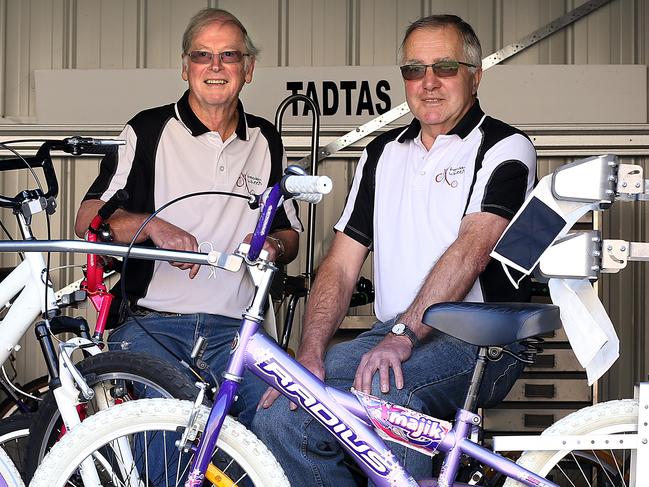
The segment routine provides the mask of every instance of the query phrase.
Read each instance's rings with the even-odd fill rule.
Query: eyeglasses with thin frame
[[[453,60],[444,60],[431,64],[409,64],[400,66],[402,77],[406,80],[418,80],[424,78],[427,68],[430,67],[435,75],[440,78],[447,78],[456,76],[461,65],[476,69],[476,66],[472,64]]]
[[[194,50],[186,53],[192,62],[198,64],[212,64],[214,57],[217,56],[223,64],[233,64],[240,63],[243,59],[245,57],[250,55],[237,50],[229,50],[216,53],[204,50]]]

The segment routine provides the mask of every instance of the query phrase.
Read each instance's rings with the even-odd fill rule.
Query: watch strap
[[[419,340],[417,336],[406,324],[402,323],[400,324],[403,324],[404,328],[403,332],[401,336],[405,336],[411,341],[413,348],[417,347],[419,344]]]

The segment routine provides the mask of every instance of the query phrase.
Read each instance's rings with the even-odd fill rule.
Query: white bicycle
[[[35,329],[49,373],[49,391],[41,400],[35,417],[27,430],[23,417],[4,422],[2,441],[15,443],[29,434],[29,445],[25,465],[17,465],[28,480],[51,445],[86,417],[101,409],[140,397],[159,397],[194,398],[197,390],[190,378],[173,365],[151,356],[129,351],[102,352],[104,329],[112,295],[103,287],[103,270],[101,265],[89,264],[82,289],[65,289],[55,293],[49,277],[48,264],[41,251],[28,251],[18,244],[12,251],[23,252],[23,261],[0,282],[0,304],[7,310],[0,322],[0,363],[4,363],[12,352],[18,352],[18,342],[34,322],[40,317]],[[0,160],[0,171],[42,170],[48,188],[43,189],[37,179],[39,188],[21,191],[16,197],[0,196],[0,207],[10,208],[15,215],[24,240],[36,241],[31,228],[33,217],[41,212],[48,216],[55,211],[59,187],[49,151],[58,150],[77,155],[85,153],[104,154],[115,150],[120,141],[103,140],[72,137],[67,139],[46,141],[33,157]],[[99,315],[93,334],[84,319],[61,316],[61,308],[89,298],[96,305]],[[117,206],[115,200],[100,210],[99,222],[107,219]],[[76,365],[72,360],[72,352],[81,349],[87,358]],[[62,341],[55,337],[63,333],[73,333],[75,337]],[[58,249],[45,247],[42,252]],[[55,340],[59,341],[57,354]]]

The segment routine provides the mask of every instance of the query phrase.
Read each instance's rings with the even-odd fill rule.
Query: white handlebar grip
[[[310,193],[327,194],[331,191],[333,186],[330,178],[326,176],[303,176],[293,175],[287,177],[284,181],[284,189],[291,194]]]
[[[294,196],[293,200],[294,199],[301,201],[304,201],[308,203],[315,204],[319,203],[322,199],[323,195],[319,193],[301,193],[299,194]]]

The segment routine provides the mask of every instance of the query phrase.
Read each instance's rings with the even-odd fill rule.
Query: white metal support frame
[[[636,434],[587,435],[557,435],[503,436],[493,437],[493,451],[559,451],[582,450],[614,450],[625,449],[632,450],[630,471],[631,477],[629,486],[641,485],[636,483],[635,479],[649,479],[649,382],[644,382],[635,387],[635,396],[639,405],[639,412],[637,424],[638,430]]]
[[[635,386],[635,397],[638,401],[639,410],[638,421],[638,444],[637,449],[631,459],[631,474],[630,485],[636,485],[636,479],[649,479],[649,383],[643,382]]]
[[[590,0],[517,41],[506,46],[482,60],[482,69],[485,70],[509,58],[594,11],[609,2],[611,0]],[[320,161],[332,155],[377,130],[410,112],[408,105],[404,102],[396,107],[347,133],[318,150],[317,160]],[[310,157],[305,157],[296,163],[303,167],[308,167],[311,162]]]

